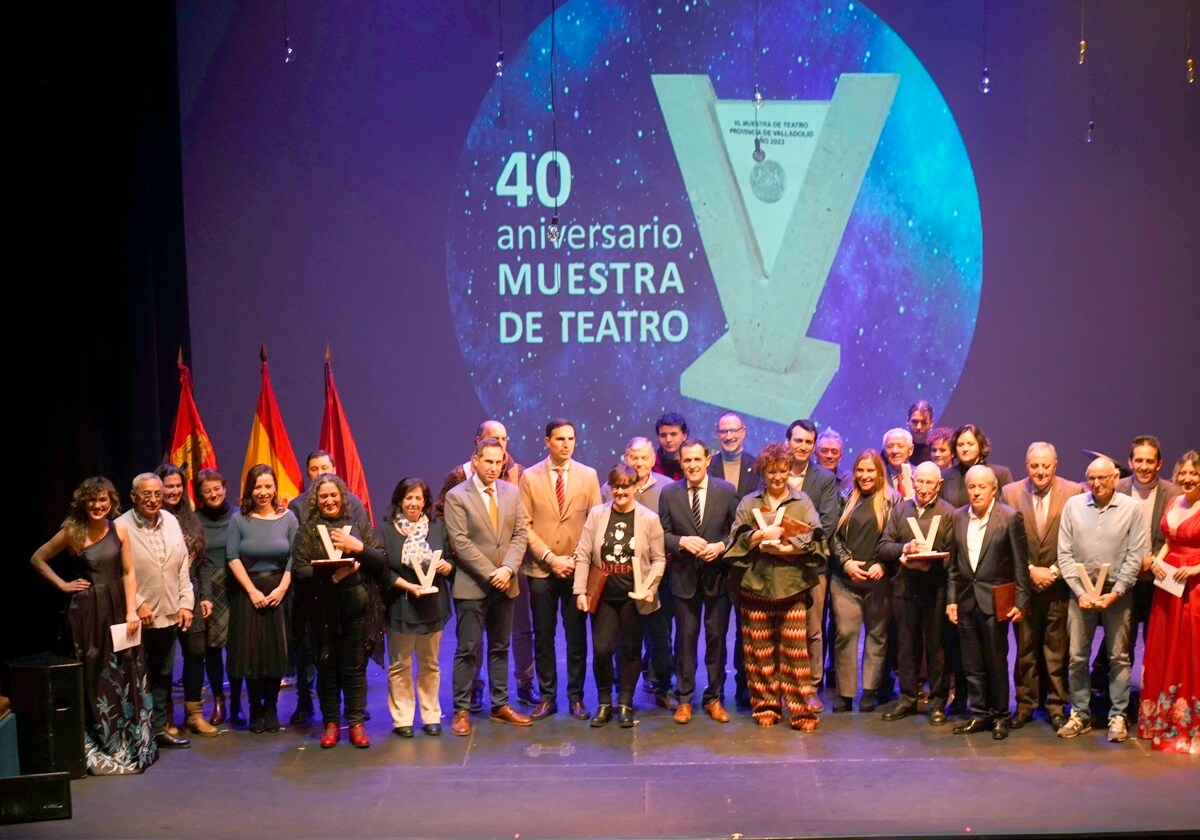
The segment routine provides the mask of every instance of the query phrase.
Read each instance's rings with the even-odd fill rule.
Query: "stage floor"
[[[451,628],[442,642],[444,735],[401,739],[391,734],[383,670],[368,666],[371,749],[353,749],[345,739],[332,751],[319,748],[319,725],[260,735],[227,729],[214,739],[193,738],[192,749],[168,751],[141,777],[83,779],[72,783],[73,820],[0,827],[0,838],[131,837],[270,837],[619,838],[916,836],[1133,835],[1200,832],[1200,757],[1154,753],[1144,741],[1108,744],[1103,729],[1065,742],[1040,717],[1002,743],[984,735],[955,736],[951,725],[930,728],[924,715],[886,724],[877,713],[825,713],[818,732],[806,735],[782,725],[760,729],[744,711],[722,726],[701,713],[683,727],[639,689],[636,727],[594,729],[563,714],[522,729],[476,716],[471,737],[449,734]],[[283,690],[280,701],[281,718],[295,709],[295,691]],[[589,672],[587,703],[595,708]]]

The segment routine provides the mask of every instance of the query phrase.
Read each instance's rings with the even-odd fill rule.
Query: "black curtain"
[[[89,475],[105,475],[116,484],[127,510],[131,477],[161,463],[178,395],[175,361],[179,349],[190,355],[184,244],[175,12],[172,2],[80,4],[37,2],[10,11],[4,50],[9,158],[5,169],[10,207],[4,260],[8,263],[8,449],[17,453],[15,469],[6,470],[11,550],[0,587],[0,660],[54,646],[65,599],[34,573],[27,558],[58,529],[74,487]]]

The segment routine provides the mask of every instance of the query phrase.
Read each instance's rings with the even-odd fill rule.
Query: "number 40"
[[[572,178],[569,160],[564,153],[550,151],[542,154],[537,160],[534,179],[539,202],[546,207],[560,207],[566,203],[570,195]],[[507,160],[495,186],[496,196],[515,198],[518,207],[527,207],[535,189],[529,185],[528,162],[534,156],[521,152],[514,152]],[[549,171],[551,166],[556,166],[559,175],[557,193],[552,195],[549,188]]]

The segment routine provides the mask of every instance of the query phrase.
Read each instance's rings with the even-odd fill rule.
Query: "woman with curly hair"
[[[139,774],[158,758],[152,724],[153,702],[148,686],[143,650],[140,645],[115,652],[110,627],[124,622],[128,637],[135,635],[141,622],[136,611],[137,583],[131,551],[124,525],[113,521],[120,512],[120,503],[114,486],[107,478],[95,477],[84,480],[74,491],[71,506],[60,530],[34,553],[30,561],[38,573],[71,599],[67,614],[75,655],[83,665],[85,700],[84,742],[87,771],[94,775]],[[71,559],[72,580],[63,580],[48,563],[65,549]]]

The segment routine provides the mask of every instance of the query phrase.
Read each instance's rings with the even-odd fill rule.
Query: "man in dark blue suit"
[[[722,703],[726,664],[726,642],[731,606],[727,584],[728,567],[719,561],[740,500],[735,487],[727,481],[707,474],[710,458],[704,442],[690,437],[679,449],[680,464],[684,477],[664,488],[660,497],[659,512],[665,535],[667,553],[672,570],[670,581],[676,625],[675,638],[675,663],[678,705],[674,717],[676,723],[687,724],[692,718],[699,631],[702,622],[705,632],[705,659],[708,681],[703,697],[703,707],[713,720],[723,723],[731,720]]]
[[[952,518],[955,544],[950,569],[946,611],[950,621],[958,626],[973,716],[969,722],[954,728],[954,734],[972,734],[990,729],[996,741],[1009,737],[1009,674],[1007,660],[1008,627],[1004,621],[1019,622],[1031,606],[1026,533],[1021,512],[997,500],[998,484],[995,472],[989,465],[974,465],[965,474],[968,504],[956,510]],[[997,614],[994,592],[998,584],[1015,584],[1015,605],[1004,614]]]
[[[793,462],[788,481],[790,486],[808,496],[818,512],[822,533],[819,548],[814,549],[814,553],[828,558],[830,541],[839,516],[838,487],[837,480],[833,473],[814,462],[812,458],[817,436],[815,423],[810,419],[798,419],[787,428],[786,441],[792,450]],[[819,714],[824,708],[819,691],[824,672],[824,633],[828,569],[824,564],[818,570],[818,582],[812,591],[814,607],[807,612],[807,635],[812,681],[815,690],[809,697],[810,708]]]

